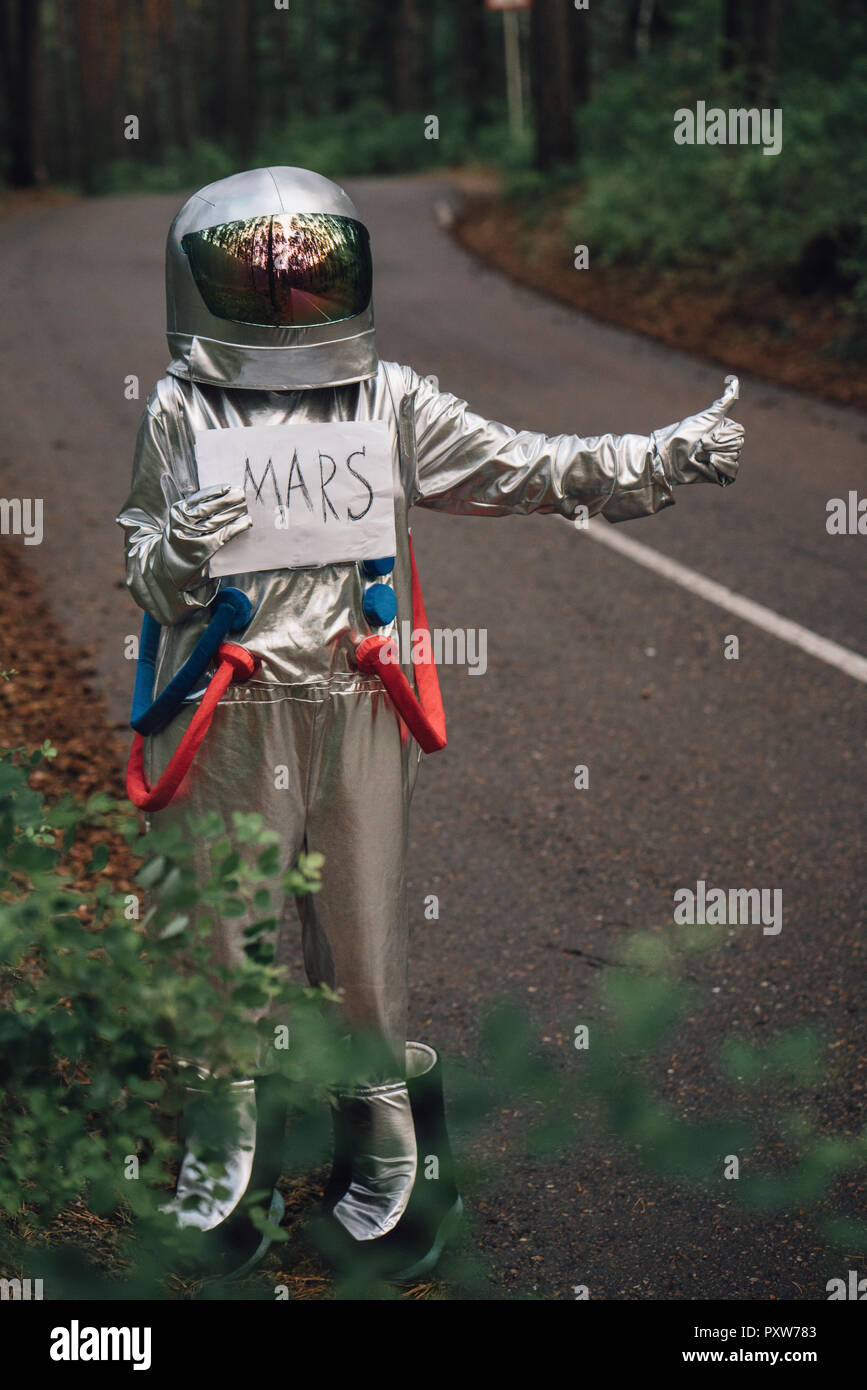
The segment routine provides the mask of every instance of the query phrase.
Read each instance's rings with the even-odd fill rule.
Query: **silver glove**
[[[713,482],[725,487],[735,480],[744,439],[744,427],[728,417],[727,412],[739,395],[738,377],[728,376],[724,394],[707,409],[678,423],[653,432],[651,436],[652,444],[660,457],[667,477],[674,485],[697,482]]]
[[[226,485],[218,485],[199,490],[174,503],[170,509],[161,547],[164,571],[179,590],[195,582],[200,582],[204,568],[212,556],[227,542],[252,526],[244,490]]]

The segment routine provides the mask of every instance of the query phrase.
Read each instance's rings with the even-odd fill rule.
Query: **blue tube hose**
[[[161,627],[148,613],[143,619],[139,643],[139,652],[130,721],[132,728],[141,735],[150,735],[160,731],[174,718],[187,697],[202,677],[229,633],[241,631],[249,624],[253,614],[253,606],[250,599],[239,589],[228,587],[219,590],[214,601],[214,610],[208,624],[186,661],[157,698],[153,699],[156,661]]]

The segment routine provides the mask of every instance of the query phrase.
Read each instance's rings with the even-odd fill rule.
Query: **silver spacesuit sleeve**
[[[154,392],[143,415],[136,444],[131,491],[117,520],[124,531],[127,587],[138,605],[163,625],[174,625],[207,605],[217,584],[208,582],[204,570],[208,556],[203,554],[190,557],[198,562],[192,569],[172,547],[169,531],[172,508],[181,501],[182,495],[175,476],[162,410]],[[204,585],[199,596],[190,591]]]
[[[712,446],[705,443],[713,426],[725,424],[737,432],[741,428],[723,419],[722,401],[703,414],[649,436],[608,434],[583,438],[515,430],[472,413],[462,401],[405,369],[406,389],[415,395],[414,418],[417,466],[415,504],[458,514],[502,515],[507,513],[556,512],[573,519],[581,506],[614,522],[652,514],[674,503],[673,486],[686,481],[722,481],[712,463]],[[737,467],[736,453],[723,481],[730,482]],[[687,452],[692,466],[690,472],[678,465]],[[726,405],[736,394],[736,383],[723,399]],[[694,432],[688,428],[694,419],[698,427]]]

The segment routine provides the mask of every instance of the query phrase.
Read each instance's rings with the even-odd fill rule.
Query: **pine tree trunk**
[[[591,93],[591,69],[590,65],[591,45],[591,10],[578,11],[571,22],[572,81],[575,99],[580,107],[589,101]]]
[[[35,137],[36,121],[35,85],[36,81],[36,61],[39,31],[39,8],[34,0],[2,0],[0,41],[3,57],[3,85],[6,95],[6,136],[9,148],[8,181],[13,188],[32,187],[37,182]]]
[[[452,0],[452,19],[454,34],[454,78],[456,95],[466,111],[468,128],[473,132],[483,121],[490,80],[488,42],[489,29],[482,0]]]
[[[397,11],[393,44],[393,102],[395,111],[403,113],[415,110],[419,104],[418,77],[420,24],[418,0],[393,0]]]
[[[723,11],[723,33],[722,66],[725,72],[741,72],[743,76],[742,98],[749,104],[762,106],[773,104],[779,68],[779,48],[785,0],[766,0],[760,5],[754,5],[748,0],[725,0]]]
[[[538,170],[548,170],[560,164],[573,163],[577,155],[572,77],[572,37],[570,26],[576,13],[567,0],[534,0],[531,16],[531,68],[535,132],[535,163]]]
[[[224,0],[221,41],[224,59],[224,85],[223,132],[226,143],[240,161],[245,164],[248,160],[254,145],[256,113],[256,90],[254,66],[255,30],[255,5],[251,5],[250,0]]]

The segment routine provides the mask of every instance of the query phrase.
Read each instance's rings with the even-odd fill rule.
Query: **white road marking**
[[[853,679],[867,683],[867,658],[811,631],[795,622],[780,616],[772,610],[708,578],[652,548],[623,535],[620,529],[604,521],[592,521],[585,532],[588,536],[673,582],[722,609],[744,619],[764,631],[804,651],[810,655],[842,671]]]

